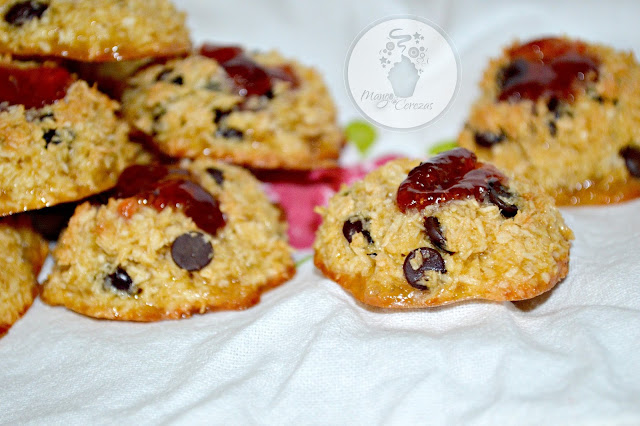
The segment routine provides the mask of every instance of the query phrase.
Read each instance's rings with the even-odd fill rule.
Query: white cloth
[[[466,303],[443,308],[402,312],[384,312],[364,307],[306,262],[293,280],[263,296],[262,303],[246,311],[211,313],[186,320],[141,324],[94,320],[37,302],[0,342],[0,423],[68,424],[157,423],[272,424],[543,424],[640,424],[640,200],[616,206],[562,209],[576,236],[572,249],[569,275],[544,304],[530,312],[522,312],[509,303]],[[195,42],[207,40],[265,49],[273,48],[320,68],[339,106],[343,124],[359,116],[347,97],[343,77],[344,58],[354,37],[371,22],[395,13],[424,16],[444,28],[456,44],[462,63],[461,89],[451,109],[439,121],[419,131],[408,133],[382,131],[371,156],[395,151],[422,157],[433,143],[456,136],[477,93],[476,85],[489,58],[514,39],[562,33],[640,52],[640,2],[617,2],[399,1],[258,1],[211,2],[184,0],[176,3],[188,12]],[[357,158],[350,147],[345,161]]]

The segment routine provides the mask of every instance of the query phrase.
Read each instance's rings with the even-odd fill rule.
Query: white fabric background
[[[37,302],[0,342],[0,423],[67,424],[192,424],[380,424],[640,424],[640,200],[616,206],[563,209],[566,220],[576,233],[568,277],[541,307],[524,313],[509,303],[466,303],[444,308],[403,312],[386,312],[361,306],[338,286],[322,277],[309,261],[303,265],[294,280],[266,294],[258,306],[243,312],[218,312],[186,320],[144,324],[97,321]],[[426,129],[408,134],[382,131],[372,156],[390,152],[423,155],[432,143],[455,136],[477,91],[476,85],[487,60],[513,39],[561,33],[640,52],[640,2],[602,2],[412,1],[254,1],[214,2],[175,0],[189,14],[194,40],[240,43],[253,48],[276,49],[320,68],[339,106],[343,124],[357,116],[344,87],[343,66],[346,53],[356,34],[372,21],[393,14],[409,13],[426,17],[442,26],[455,42],[463,64],[460,92],[448,113]],[[357,155],[349,150],[344,159],[351,162]]]

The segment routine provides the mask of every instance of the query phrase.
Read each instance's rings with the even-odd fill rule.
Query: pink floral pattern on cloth
[[[315,237],[315,233],[321,222],[321,216],[314,212],[315,207],[327,205],[328,201],[340,188],[342,184],[349,185],[385,163],[399,157],[395,155],[388,155],[380,158],[351,166],[327,169],[320,169],[308,171],[261,171],[255,172],[257,177],[264,183],[265,189],[271,200],[279,204],[285,212],[289,226],[288,231],[290,244],[297,249],[311,248]]]

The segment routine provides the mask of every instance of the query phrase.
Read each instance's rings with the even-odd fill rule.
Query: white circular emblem
[[[460,70],[458,56],[448,36],[436,25],[423,18],[412,16],[408,17],[391,17],[375,22],[364,30],[355,40],[347,57],[345,68],[346,85],[353,102],[363,115],[376,124],[386,128],[401,130],[413,130],[429,124],[447,109],[457,92]]]

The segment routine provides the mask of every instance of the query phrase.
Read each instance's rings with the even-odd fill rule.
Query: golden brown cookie
[[[0,337],[6,333],[9,329],[30,307],[38,292],[37,276],[43,264],[48,252],[47,243],[36,233],[30,227],[27,221],[23,219],[8,218],[0,221],[0,268],[2,272],[0,283]]]
[[[516,43],[506,49],[501,57],[491,61],[480,84],[482,94],[473,107],[466,125],[459,138],[459,145],[476,151],[478,157],[514,174],[521,175],[538,184],[560,204],[600,204],[618,202],[640,196],[640,68],[632,53],[620,52],[608,47],[564,38],[535,40],[525,44]]]
[[[309,169],[334,165],[344,143],[343,135],[337,125],[334,105],[325,86],[317,72],[294,61],[285,60],[275,52],[264,54],[250,54],[237,47],[216,47],[205,44],[199,54],[146,68],[130,80],[130,88],[123,94],[123,109],[126,117],[134,128],[153,140],[160,150],[170,156],[194,158],[205,156],[256,168]]]
[[[234,166],[205,159],[182,163],[183,168],[160,166],[133,166],[125,171],[106,205],[83,204],[78,207],[53,254],[55,266],[42,291],[42,300],[53,305],[63,305],[72,310],[92,317],[136,321],[149,321],[180,318],[217,309],[245,309],[259,302],[261,293],[290,279],[296,271],[286,239],[286,223],[282,220],[280,211],[268,201],[258,182],[249,172]]]
[[[189,34],[185,24],[185,14],[176,10],[169,0],[1,0],[0,5],[0,52],[22,56],[57,57],[87,61],[118,61],[148,57],[171,56],[188,52],[190,48]]]
[[[128,141],[128,126],[116,116],[118,104],[82,81],[76,79],[64,69],[56,66],[3,60],[0,64],[0,189],[0,215],[42,208],[63,202],[81,199],[112,187],[123,169],[137,160],[142,153],[141,147]]]
[[[338,283],[362,303],[385,308],[416,308],[434,306],[470,299],[483,299],[499,301],[528,299],[549,290],[567,274],[572,233],[553,204],[552,198],[518,178],[507,178],[493,166],[478,162],[470,151],[459,148],[439,155],[424,163],[407,159],[392,160],[350,187],[345,187],[331,199],[327,208],[321,209],[323,222],[318,231],[315,243],[315,264],[325,275]]]

